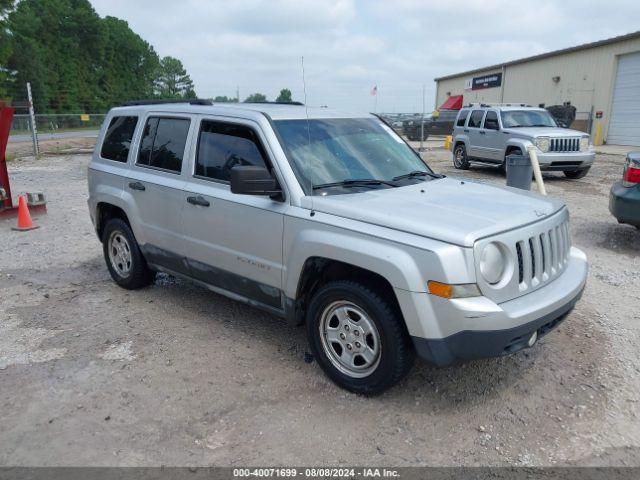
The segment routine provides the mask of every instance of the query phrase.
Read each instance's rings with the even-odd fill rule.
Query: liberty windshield
[[[501,112],[501,116],[503,128],[532,127],[558,127],[552,116],[547,111],[527,110],[509,110]]]
[[[428,174],[433,173],[411,148],[389,127],[377,119],[371,118],[353,119],[280,120],[273,122],[289,156],[289,160],[305,192],[310,192],[319,186],[359,180],[377,180],[381,182],[392,182],[400,176],[424,172]]]

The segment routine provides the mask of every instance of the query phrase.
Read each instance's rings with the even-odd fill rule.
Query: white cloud
[[[605,5],[588,0],[553,1],[549,0],[393,0],[242,0],[232,1],[188,0],[180,2],[165,0],[91,0],[100,15],[112,15],[127,20],[132,28],[155,47],[159,54],[180,58],[196,83],[196,90],[201,96],[234,95],[238,85],[242,97],[259,90],[273,99],[281,88],[290,88],[296,99],[303,99],[300,59],[304,54],[309,103],[365,111],[373,109],[374,99],[368,94],[375,83],[379,86],[378,110],[415,111],[420,110],[422,85],[427,86],[427,108],[432,109],[435,88],[434,77],[630,32],[637,29],[635,19],[640,17],[640,3],[611,0]]]

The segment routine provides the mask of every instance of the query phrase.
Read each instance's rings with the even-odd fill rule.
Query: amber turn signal
[[[481,296],[481,294],[476,284],[459,284],[455,285],[443,283],[435,281],[428,281],[428,289],[429,293],[446,299],[459,298],[463,298]]]

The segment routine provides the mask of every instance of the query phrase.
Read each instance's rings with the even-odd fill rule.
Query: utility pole
[[[31,125],[33,146],[34,156],[39,156],[39,148],[37,134],[37,130],[32,96],[31,85],[28,81],[26,85],[27,89],[28,102],[29,110],[29,114]]]
[[[423,146],[424,136],[424,129],[425,107],[425,84],[423,84],[422,89],[422,108],[421,127],[420,142],[420,146],[419,151],[423,152],[424,148]]]
[[[237,104],[238,103],[240,103],[240,93],[239,86],[238,84],[236,91]]]

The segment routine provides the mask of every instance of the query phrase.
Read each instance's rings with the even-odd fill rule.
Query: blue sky
[[[200,97],[233,96],[239,86],[241,99],[254,92],[263,92],[272,100],[281,88],[290,88],[296,100],[303,100],[301,57],[305,57],[308,103],[353,111],[373,111],[375,99],[369,93],[378,84],[377,111],[412,112],[422,110],[422,86],[426,85],[426,110],[434,108],[435,77],[640,30],[640,2],[613,0],[606,2],[589,1],[501,0],[282,0],[90,0],[100,15],[112,15],[126,20],[135,31],[154,46],[160,55],[171,55],[181,59],[195,82]]]

